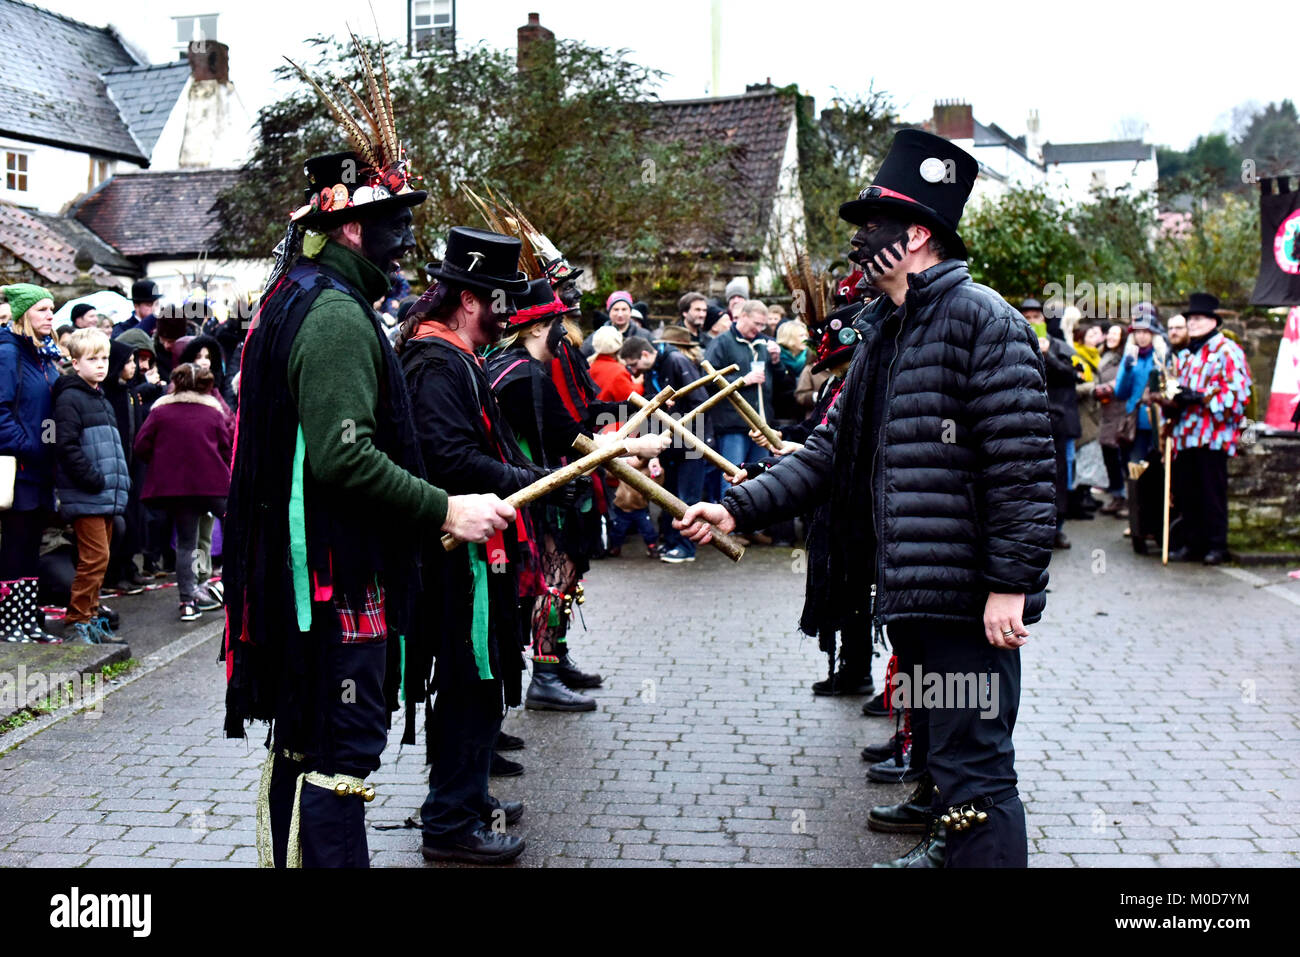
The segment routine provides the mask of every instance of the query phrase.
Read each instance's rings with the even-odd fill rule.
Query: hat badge
[[[924,180],[930,183],[937,183],[944,179],[946,168],[944,161],[936,157],[931,156],[922,161],[919,168],[919,173]]]
[[[466,268],[465,272],[471,272],[486,258],[486,254],[480,251],[471,251],[466,254],[470,257],[471,261],[470,265]]]

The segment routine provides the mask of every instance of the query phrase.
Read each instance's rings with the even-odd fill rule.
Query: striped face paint
[[[866,278],[872,280],[878,279],[899,264],[905,256],[908,236],[908,225],[892,220],[871,221],[862,226],[852,240],[855,250],[848,258],[852,261],[857,262],[862,268]]]

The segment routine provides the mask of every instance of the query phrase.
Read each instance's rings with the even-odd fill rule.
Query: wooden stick
[[[761,433],[769,442],[773,450],[783,448],[783,441],[780,435],[772,429],[766,423],[753,407],[740,394],[729,394],[728,399],[750,426]],[[715,376],[715,381],[718,381],[718,372],[705,360],[700,363],[701,370]],[[726,385],[725,380],[721,380],[720,385]]]
[[[624,439],[648,419],[675,391],[670,387],[665,387],[615,433],[611,442],[598,448],[593,444],[593,451],[579,459],[549,473],[524,488],[513,493],[505,499],[506,503],[517,509],[527,505],[562,487],[569,482],[592,471],[627,452]],[[442,545],[446,551],[452,551],[463,542],[450,533],[442,535]]]
[[[641,493],[679,520],[685,513],[687,508],[686,503],[634,468],[616,458],[606,463],[606,468],[616,477]],[[746,550],[733,537],[713,528],[711,544],[734,562],[739,562]],[[586,453],[597,447],[589,437],[580,434],[573,442],[574,449]]]
[[[715,375],[710,374],[702,377],[677,389],[676,393],[680,395],[686,394],[700,387],[707,385],[715,379]],[[726,375],[739,370],[739,366],[734,363],[721,370],[718,370],[717,375]]]
[[[654,418],[686,441],[691,448],[695,448],[710,462],[723,471],[724,475],[736,475],[740,470],[739,466],[734,464],[710,447],[690,430],[681,425],[680,422],[662,409],[654,411]],[[633,392],[629,397],[629,401],[641,408],[647,403],[647,399]]]
[[[1163,494],[1162,543],[1162,565],[1168,565],[1171,498],[1171,483],[1173,440],[1171,436],[1166,439],[1165,450]]]
[[[678,421],[685,428],[691,420],[701,415],[722,401],[726,400],[732,393],[744,386],[743,379],[737,379],[702,402],[693,410]]]

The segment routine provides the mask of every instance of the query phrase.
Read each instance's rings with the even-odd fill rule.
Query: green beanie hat
[[[12,322],[16,325],[30,308],[43,299],[53,300],[53,295],[43,287],[27,283],[18,283],[5,287],[5,296],[11,307],[12,315]]]

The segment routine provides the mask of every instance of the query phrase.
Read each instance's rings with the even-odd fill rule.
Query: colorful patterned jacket
[[[1222,334],[1216,332],[1198,349],[1179,352],[1173,362],[1174,373],[1183,388],[1199,392],[1206,396],[1206,405],[1189,405],[1176,422],[1173,434],[1176,451],[1201,447],[1226,450],[1229,455],[1235,455],[1238,441],[1246,425],[1245,410],[1249,400],[1252,382],[1251,373],[1242,349]]]

